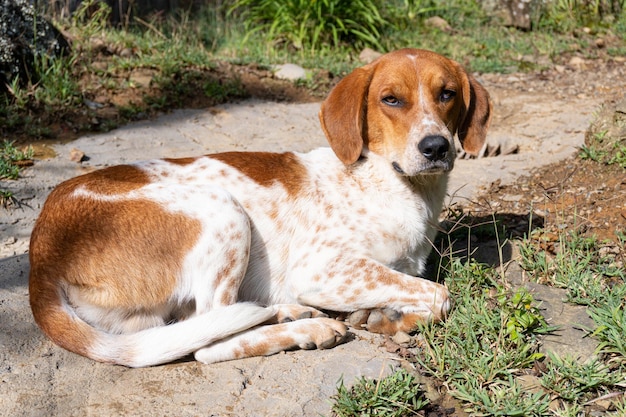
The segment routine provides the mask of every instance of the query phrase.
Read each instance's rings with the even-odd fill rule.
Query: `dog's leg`
[[[226,191],[219,190],[200,190],[205,196],[202,204],[198,204],[198,215],[201,219],[202,225],[202,234],[184,261],[182,275],[185,282],[181,287],[188,291],[187,297],[195,299],[195,314],[202,314],[212,309],[229,305],[236,303],[240,286],[247,270],[250,252],[251,238],[251,229],[249,217],[236,199]]]
[[[444,319],[450,308],[450,303],[447,289],[441,285],[421,278],[413,277],[391,269],[375,261],[365,258],[348,259],[341,257],[328,264],[326,268],[310,280],[298,280],[299,283],[315,282],[315,287],[300,286],[297,296],[300,303],[322,309],[349,312],[368,309],[381,309],[381,313],[371,314],[365,327],[372,332],[392,334],[399,330],[408,331],[414,329],[418,321],[437,320]]]
[[[347,330],[343,323],[329,318],[311,318],[273,325],[261,326],[223,340],[195,352],[195,359],[206,364],[256,356],[265,356],[292,349],[324,349],[331,348],[342,342]]]

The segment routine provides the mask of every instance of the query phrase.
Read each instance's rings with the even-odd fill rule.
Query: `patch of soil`
[[[626,233],[626,171],[618,165],[603,165],[592,161],[575,158],[563,162],[539,169],[527,177],[521,178],[513,184],[503,186],[497,181],[491,184],[479,199],[463,208],[473,216],[480,217],[494,212],[518,214],[530,213],[542,220],[546,237],[552,236],[554,240],[562,231],[576,231],[584,236],[594,236],[600,240],[616,242],[618,238],[617,233]]]

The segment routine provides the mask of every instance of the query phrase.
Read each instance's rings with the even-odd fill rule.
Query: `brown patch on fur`
[[[391,320],[387,317],[383,315],[381,321],[374,324],[368,324],[367,330],[374,333],[386,334],[391,336],[395,335],[398,331],[402,331],[408,333],[416,329],[418,323],[423,323],[426,321],[423,315],[415,313],[405,313],[407,314],[402,314],[399,320]]]
[[[71,195],[78,186],[85,185],[89,190],[107,195],[134,190],[147,182],[144,174],[131,166],[119,166],[95,172],[64,182],[51,193],[33,230],[30,248],[30,277],[29,285],[31,306],[35,320],[45,333],[61,347],[89,357],[89,345],[95,334],[85,323],[63,311],[61,299],[64,290],[69,288],[84,302],[106,309],[124,309],[130,312],[144,310],[148,312],[169,300],[180,274],[182,261],[199,236],[201,227],[199,223],[180,214],[169,213],[156,203],[145,200],[98,201],[88,197]]]
[[[294,196],[298,194],[307,180],[307,170],[300,162],[297,156],[290,152],[284,153],[256,152],[228,152],[210,155],[210,157],[232,166],[259,184],[266,187],[270,187],[278,182],[284,187],[290,196]]]
[[[119,165],[99,170],[77,177],[71,179],[62,184],[65,189],[75,188],[81,185],[90,191],[101,194],[109,195],[126,193],[141,188],[150,182],[148,174],[136,167],[131,165]]]
[[[287,325],[283,324],[276,324],[264,330],[264,338],[255,343],[249,343],[245,342],[241,344],[241,352],[239,358],[242,358],[258,356],[265,356],[274,353],[278,351],[290,349],[296,347],[297,345],[293,337],[286,333]]]
[[[198,157],[186,157],[182,158],[164,158],[163,160],[169,163],[170,163],[182,166],[189,165],[195,162],[200,158]]]

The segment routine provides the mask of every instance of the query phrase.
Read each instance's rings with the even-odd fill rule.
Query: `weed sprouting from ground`
[[[33,151],[32,147],[28,147],[24,150],[21,150],[15,147],[13,143],[5,140],[0,147],[0,179],[17,179],[19,175],[20,167],[28,165],[32,159],[33,155]]]
[[[332,409],[336,416],[344,417],[353,416],[365,416],[396,417],[415,415],[429,403],[415,378],[415,377],[403,371],[398,371],[382,380],[376,380],[361,378],[350,388],[346,387],[341,380],[337,392],[332,398],[334,402]]]
[[[0,180],[16,180],[19,176],[20,169],[25,166],[32,164],[32,159],[34,152],[31,146],[24,149],[17,149],[12,142],[5,140],[0,147]],[[0,188],[0,206],[4,208],[19,206],[19,200],[15,197],[13,192]]]
[[[523,370],[544,358],[538,351],[539,345],[538,335],[555,330],[545,320],[535,305],[531,295],[524,289],[510,290],[498,283],[498,277],[493,269],[471,262],[464,264],[454,259],[449,267],[447,283],[455,303],[455,308],[445,323],[424,325],[419,330],[423,337],[423,345],[418,350],[416,358],[423,371],[439,380],[445,381],[450,388],[449,394],[462,401],[474,415],[541,415],[533,413],[544,408],[549,402],[547,396],[524,392],[515,379]]]

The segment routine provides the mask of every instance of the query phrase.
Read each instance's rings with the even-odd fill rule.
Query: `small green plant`
[[[498,276],[494,270],[472,262],[465,264],[453,259],[448,268],[448,286],[456,304],[449,318],[443,323],[422,325],[419,330],[424,337],[424,344],[418,351],[416,359],[426,373],[448,383],[451,388],[450,395],[465,402],[472,415],[491,415],[498,410],[499,415],[535,415],[528,410],[543,410],[550,401],[545,395],[525,393],[517,384],[514,377],[521,370],[542,359],[543,355],[538,352],[539,345],[537,336],[552,331],[536,307],[531,295],[524,289],[511,291],[498,284]]]
[[[534,301],[532,295],[524,288],[519,288],[511,295],[508,291],[504,291],[500,287],[500,293],[497,298],[504,312],[505,328],[510,341],[515,344],[524,344],[526,340],[525,336],[531,334],[547,334],[557,329],[553,326],[549,326],[538,307],[534,305]]]
[[[7,141],[5,140],[0,148],[0,179],[17,179],[19,174],[20,164],[28,160],[32,159],[34,151],[31,146],[25,149],[27,150],[21,150],[15,147],[13,142]]]
[[[602,304],[595,304],[589,307],[589,314],[598,327],[590,335],[599,340],[598,351],[609,356],[611,361],[622,363],[626,363],[626,340],[624,337],[626,334],[626,313],[624,303],[626,299],[626,285],[622,284],[611,289]]]
[[[78,105],[82,102],[82,96],[75,77],[72,73],[72,69],[75,65],[76,56],[64,58],[51,59],[45,56],[41,56],[34,59],[39,77],[38,82],[32,86],[33,94],[36,103],[46,106],[51,106],[56,107]]]
[[[32,159],[34,151],[30,146],[23,150],[21,150],[15,147],[13,142],[7,141],[5,140],[0,147],[0,179],[8,179],[13,180],[18,178],[21,166],[27,164]],[[0,205],[4,208],[19,205],[19,200],[15,197],[13,192],[4,189],[0,189]]]
[[[595,162],[601,162],[602,158],[604,157],[606,153],[602,151],[597,149],[596,147],[592,146],[583,145],[580,150],[579,157],[582,159],[591,160]]]
[[[616,164],[626,169],[626,146],[619,143],[615,143],[613,147],[613,151],[611,156],[607,162],[609,165]]]
[[[484,385],[477,381],[468,380],[466,384],[455,383],[456,390],[454,394],[456,398],[463,401],[467,404],[465,410],[469,412],[474,416],[504,416],[537,417],[549,415],[549,395],[544,392],[530,392],[517,383],[511,374],[505,381],[497,381],[489,385]]]
[[[581,365],[576,359],[567,357],[561,358],[554,353],[550,353],[547,363],[547,370],[541,379],[541,385],[553,395],[564,400],[581,404],[585,402],[585,398],[595,394],[597,390],[602,390],[615,384],[620,381],[620,373],[611,372],[610,368],[597,357]]]
[[[20,205],[19,204],[19,202],[11,191],[5,190],[0,189],[0,206],[1,206],[6,209],[12,206]]]
[[[414,376],[403,370],[398,370],[393,374],[381,380],[362,378],[355,383],[351,388],[347,388],[341,379],[337,392],[332,398],[334,402],[332,409],[336,416],[342,417],[363,416],[396,417],[415,415],[429,403],[422,391]]]
[[[595,304],[605,299],[607,293],[604,273],[611,272],[607,267],[606,259],[602,258],[599,253],[597,240],[592,237],[584,237],[575,231],[559,235],[558,253],[550,254],[543,250],[537,250],[536,243],[531,239],[524,241],[520,246],[520,252],[521,256],[520,263],[522,267],[531,273],[535,280],[545,284],[553,285],[557,287],[567,289],[567,301],[583,305]],[[540,230],[535,233],[540,235]]]

